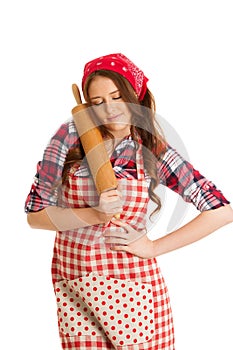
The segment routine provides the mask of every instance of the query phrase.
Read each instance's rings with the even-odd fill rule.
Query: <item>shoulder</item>
[[[76,128],[73,120],[71,119],[68,120],[62,124],[60,126],[56,131],[53,136],[53,138],[64,138],[70,135],[76,135],[74,136],[78,137]]]
[[[57,144],[61,143],[65,146],[70,147],[77,146],[79,143],[79,139],[75,125],[75,124],[72,118],[70,118],[65,122],[59,126],[59,127],[54,134],[50,140],[49,144]]]

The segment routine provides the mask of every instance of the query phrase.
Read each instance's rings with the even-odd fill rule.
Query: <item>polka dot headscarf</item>
[[[84,72],[82,82],[82,89],[84,88],[85,82],[88,76],[94,72],[100,70],[108,70],[116,72],[126,78],[133,87],[138,97],[139,101],[143,100],[147,89],[147,84],[148,78],[146,78],[143,72],[131,61],[127,57],[120,53],[115,54],[111,54],[97,58],[87,63],[84,68]]]

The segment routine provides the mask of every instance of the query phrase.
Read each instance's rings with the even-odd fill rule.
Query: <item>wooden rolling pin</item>
[[[77,85],[73,83],[72,88],[73,94],[77,102],[77,106],[72,109],[72,113],[75,124],[87,159],[88,163],[98,194],[113,189],[117,189],[117,181],[108,155],[106,150],[102,136],[100,130],[96,126],[88,112],[88,108],[87,104],[83,104],[81,100],[80,93]]]

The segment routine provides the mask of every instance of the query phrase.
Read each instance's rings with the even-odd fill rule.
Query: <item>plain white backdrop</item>
[[[4,350],[17,349],[32,350],[60,350],[60,343],[57,327],[56,308],[50,272],[54,236],[53,232],[30,229],[26,222],[24,203],[36,170],[36,163],[41,158],[45,146],[60,124],[68,119],[75,104],[71,89],[72,82],[80,85],[84,63],[96,57],[113,52],[122,52],[137,64],[150,79],[148,85],[154,94],[157,102],[157,112],[171,124],[184,143],[193,165],[218,186],[229,200],[233,201],[232,178],[232,131],[233,61],[232,40],[233,26],[231,1],[224,0],[218,1],[196,0],[159,1],[119,0],[114,2],[105,0],[92,1],[58,0],[22,1],[10,0],[0,4],[1,62],[0,66],[1,112],[1,181],[2,185],[1,200],[1,286],[0,290],[1,316],[1,333]],[[232,271],[233,225],[228,225],[200,242],[158,258],[162,270],[170,292],[175,324],[177,350],[233,350],[232,334],[233,294]],[[164,214],[154,232],[159,234],[169,220],[169,210],[164,209]],[[199,213],[191,205],[183,220],[184,223]],[[174,194],[169,194],[169,205],[177,200]]]

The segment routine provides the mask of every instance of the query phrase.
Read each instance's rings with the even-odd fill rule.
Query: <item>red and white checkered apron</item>
[[[52,274],[58,309],[58,322],[62,348],[74,350],[81,349],[154,350],[174,350],[174,336],[172,314],[167,289],[162,275],[155,259],[142,259],[125,252],[112,252],[102,239],[103,232],[113,224],[109,223],[79,229],[72,231],[58,232],[56,236],[52,268]],[[141,146],[137,152],[137,169],[138,179],[132,178],[118,179],[124,196],[124,209],[120,219],[131,224],[136,228],[144,228],[148,201],[148,186],[144,176]],[[98,201],[98,196],[91,178],[77,176],[78,167],[73,167],[69,174],[69,179],[63,191],[63,201],[68,205],[74,207],[84,207],[88,205],[96,205]]]

